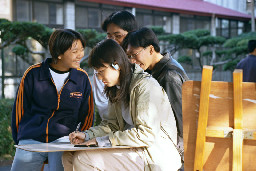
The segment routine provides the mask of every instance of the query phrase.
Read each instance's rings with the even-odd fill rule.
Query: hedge
[[[14,100],[12,99],[0,99],[0,156],[1,158],[5,158],[7,156],[14,156],[15,152],[14,141],[13,143],[11,128],[11,113]]]

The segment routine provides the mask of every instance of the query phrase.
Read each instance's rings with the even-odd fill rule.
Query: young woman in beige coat
[[[137,65],[130,64],[126,55],[122,48],[114,40],[108,39],[99,43],[92,51],[89,57],[89,63],[97,72],[98,77],[105,85],[105,92],[110,101],[109,108],[109,115],[103,120],[99,126],[92,127],[85,132],[74,132],[69,135],[70,141],[74,144],[81,144],[103,146],[130,146],[139,148],[119,149],[111,149],[88,151],[66,152],[63,156],[63,163],[65,170],[100,170],[104,171],[125,170],[144,170],[175,171],[179,169],[181,165],[181,160],[178,152],[174,144],[177,144],[177,131],[175,119],[167,96],[164,90],[152,76],[146,73]],[[142,146],[146,147],[140,148]]]

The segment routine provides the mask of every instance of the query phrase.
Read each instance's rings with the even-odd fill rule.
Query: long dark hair
[[[111,68],[113,63],[114,64],[118,64],[120,71],[119,82],[120,80],[120,88],[119,90],[116,86],[110,87],[105,86],[105,92],[111,103],[116,103],[114,102],[123,101],[127,106],[129,103],[129,95],[130,97],[129,88],[130,84],[132,75],[132,65],[128,60],[126,54],[120,45],[113,40],[111,39],[107,39],[98,43],[92,50],[89,56],[89,60],[88,62],[90,66],[96,69],[101,68],[99,67],[104,67],[104,66],[103,62],[109,64]]]

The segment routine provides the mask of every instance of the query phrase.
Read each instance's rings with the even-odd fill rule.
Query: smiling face
[[[95,69],[96,71],[96,76],[100,79],[98,80],[102,80],[102,82],[106,85],[104,86],[110,87],[117,86],[115,85],[120,85],[119,77],[120,75],[120,69],[115,69],[108,64],[104,63],[103,62],[104,67],[101,67],[97,69]]]
[[[71,47],[63,54],[62,54],[58,57],[58,61],[54,68],[60,71],[67,71],[71,68],[79,68],[80,66],[80,61],[84,55],[84,48],[80,40],[75,40],[77,41],[74,41]]]
[[[121,44],[123,40],[128,33],[128,32],[124,30],[115,24],[112,23],[108,25],[107,28],[107,37],[108,39],[112,39],[116,41],[119,44]]]
[[[151,46],[149,46],[145,48],[141,47],[135,48],[130,45],[128,45],[127,52],[127,54],[131,63],[135,63],[139,65],[143,70],[149,69],[153,68],[151,67],[152,63],[152,55],[150,54],[150,50]]]

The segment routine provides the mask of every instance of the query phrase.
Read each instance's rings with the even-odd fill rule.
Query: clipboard
[[[146,146],[133,147],[129,146],[122,146],[104,147],[76,147],[72,144],[64,142],[60,142],[58,143],[49,143],[33,144],[17,145],[13,145],[17,148],[28,151],[33,152],[51,152],[68,151],[75,151],[90,150],[94,150],[111,149],[118,149],[141,148],[145,148]]]

